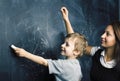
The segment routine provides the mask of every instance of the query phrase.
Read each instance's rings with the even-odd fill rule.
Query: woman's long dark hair
[[[116,64],[117,68],[119,68],[120,71],[120,22],[119,21],[115,21],[109,24],[110,25],[114,28],[113,29],[115,35],[116,41],[116,46],[114,52],[114,58],[116,62],[117,66]]]

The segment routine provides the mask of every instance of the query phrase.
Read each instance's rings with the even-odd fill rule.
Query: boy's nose
[[[64,47],[64,43],[60,46],[63,47]]]

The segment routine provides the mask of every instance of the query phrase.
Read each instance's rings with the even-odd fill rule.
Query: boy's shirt
[[[56,81],[80,81],[82,77],[81,67],[79,61],[76,59],[69,59],[61,60],[63,59],[55,60],[48,59],[47,62],[48,60],[48,64],[49,74],[54,74],[55,75]]]

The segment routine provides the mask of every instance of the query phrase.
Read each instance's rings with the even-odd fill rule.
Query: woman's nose
[[[101,36],[101,38],[105,38],[105,34],[104,32]]]

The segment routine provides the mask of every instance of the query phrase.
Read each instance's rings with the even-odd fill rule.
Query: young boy
[[[44,58],[30,53],[21,48],[17,47],[13,45],[11,45],[11,47],[14,51],[19,57],[23,57],[33,61],[41,65],[48,67],[49,71],[49,74],[54,74],[56,79],[56,81],[80,81],[82,77],[81,68],[80,64],[79,66],[79,62],[76,58],[82,55],[84,50],[87,45],[86,40],[81,34],[75,33],[70,33],[72,34],[68,34],[66,37],[64,42],[61,46],[61,54],[67,57],[66,58],[66,59],[53,60],[51,59],[44,59]]]

